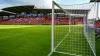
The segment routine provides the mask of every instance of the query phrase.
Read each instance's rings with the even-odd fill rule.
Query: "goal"
[[[95,21],[97,17],[97,6],[96,2],[88,3],[84,4],[68,5],[62,5],[57,3],[53,1],[52,4],[52,37],[51,52],[47,55],[50,56],[60,56],[58,55],[64,56],[68,56],[66,55],[71,56],[96,56],[95,45]]]

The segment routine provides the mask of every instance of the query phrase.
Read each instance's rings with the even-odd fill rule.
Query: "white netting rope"
[[[88,56],[94,56],[94,53],[92,52],[95,52],[95,37],[94,33],[95,31],[89,29],[89,26],[84,26],[84,24],[88,25],[90,24],[86,24],[89,22],[87,21],[84,23],[84,19],[85,19],[89,20],[88,19],[89,16],[86,17],[86,12],[87,14],[89,10],[92,11],[89,9],[93,9],[92,6],[96,7],[94,4],[96,3],[88,3],[90,4],[78,5],[68,6],[58,5],[66,11],[67,12],[72,14],[69,14],[69,16],[63,15],[65,16],[59,16],[59,14],[55,15],[54,24],[54,50],[55,52],[67,54],[72,55]],[[88,37],[85,36],[86,32],[85,34],[84,29],[89,31],[86,31],[88,34],[87,33]],[[60,13],[62,12],[58,11],[57,11],[55,8],[55,12]],[[96,10],[93,10],[94,12],[88,14],[88,15],[96,12],[94,11]],[[68,10],[71,9],[73,10]],[[69,30],[70,27],[70,32]],[[60,8],[59,10],[61,10]],[[70,25],[69,23],[70,21]],[[84,10],[85,9],[87,10]],[[63,17],[65,18],[62,18]],[[93,28],[93,25],[92,26]]]

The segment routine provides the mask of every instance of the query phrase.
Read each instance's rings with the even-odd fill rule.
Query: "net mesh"
[[[95,52],[95,37],[94,22],[95,17],[94,15],[97,15],[93,13],[97,13],[96,12],[96,10],[94,9],[96,6],[96,4],[94,3],[87,3],[89,4],[74,5],[69,5],[71,6],[58,4],[61,8],[60,8],[56,6],[56,8],[54,10],[55,13],[53,14],[55,15],[54,18],[54,51],[58,53],[61,53],[71,55],[87,56],[94,56]],[[93,23],[89,23],[89,19],[91,22],[91,19]],[[91,17],[92,15],[90,14],[93,14],[93,17],[92,19]],[[63,9],[63,10],[61,9],[62,7]],[[64,56],[63,54],[62,56]],[[68,13],[65,13],[66,12]],[[90,17],[90,20],[89,18]]]
[[[86,27],[85,25],[86,29],[86,35],[85,33],[86,37],[86,38],[94,54],[95,52],[95,22],[97,15],[96,10],[97,6],[96,8],[97,4],[95,3],[91,8],[88,14],[87,13],[86,25],[85,23]]]

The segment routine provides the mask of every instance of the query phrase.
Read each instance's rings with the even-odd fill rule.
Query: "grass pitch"
[[[51,26],[49,25],[0,25],[0,56],[46,56],[50,53],[51,49]],[[84,49],[86,48],[90,48],[88,47],[80,47],[82,51],[83,49],[85,51],[82,52],[78,52],[79,51],[80,51],[79,47],[76,46],[78,45],[72,44],[71,44],[69,40],[75,39],[76,40],[76,37],[74,38],[66,38],[63,43],[68,45],[65,45],[65,47],[69,47],[65,49],[64,49],[61,47],[59,47],[64,45],[59,45],[59,46],[56,50],[58,49],[58,51],[75,52],[74,51],[68,51],[71,50],[70,48],[75,48],[72,50],[76,49],[75,50],[77,49],[77,52],[76,51],[77,55],[79,53],[83,54],[85,53],[82,53],[86,51]],[[52,56],[68,56],[70,55],[65,55],[58,53],[53,53]],[[71,34],[70,32],[69,37],[71,36],[72,37],[72,34],[75,36],[84,36],[82,35],[77,35],[77,33],[72,33]],[[82,40],[86,40],[81,38],[81,39],[78,38],[77,40],[78,40],[80,41],[75,41],[73,42],[78,43],[82,41]],[[61,34],[63,34],[63,36],[67,33],[68,33],[67,31],[63,30],[61,30],[66,32]],[[57,43],[61,40],[58,39],[56,43]],[[62,26],[66,28],[63,29],[67,29],[65,26]],[[75,46],[76,47],[71,47],[71,46]],[[78,28],[76,27],[75,27],[76,29]],[[82,28],[79,29],[82,30]],[[67,41],[67,43],[64,42]],[[83,45],[81,44],[80,44],[81,46]],[[87,43],[86,45],[88,45]]]
[[[80,56],[93,56],[93,53],[84,35],[84,30],[83,25],[71,25],[70,28],[70,32],[69,30],[69,26],[65,26],[61,25],[60,26],[58,25],[56,26],[55,27],[55,32],[54,30],[55,34],[55,46],[56,50],[55,48],[56,53],[70,54],[68,56],[70,55],[71,56],[77,56],[75,55]],[[59,45],[58,44],[61,40],[62,41]],[[65,56],[67,55],[59,55],[61,56]],[[56,54],[54,54],[52,55],[56,56]],[[62,40],[63,38],[63,42]],[[58,46],[57,48],[57,44]]]
[[[44,56],[48,55],[49,51],[50,53],[51,44],[50,46],[51,41],[50,43],[51,39],[50,40],[51,36],[51,27],[48,26],[44,27],[46,26],[42,27],[44,26],[36,26],[32,25],[34,26],[27,25],[29,26],[23,25],[17,25],[17,29],[15,25],[8,25],[4,26],[6,25],[1,25],[0,28],[1,28],[0,31],[0,56]]]

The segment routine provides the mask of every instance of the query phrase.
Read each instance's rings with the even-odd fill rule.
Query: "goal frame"
[[[48,56],[51,56],[53,52],[56,52],[56,53],[69,54],[69,55],[75,55],[75,54],[69,54],[69,53],[65,53],[65,52],[59,52],[59,51],[55,51],[55,48],[54,48],[54,17],[55,17],[55,14],[54,13],[55,10],[54,9],[55,9],[55,5],[58,6],[67,15],[71,14],[62,9],[55,1],[52,1],[52,32],[51,32],[51,52],[48,54]],[[96,19],[98,19],[98,6],[97,6],[96,10],[97,9],[96,12],[97,12],[97,16],[96,16]],[[92,49],[94,56],[96,56],[96,53]],[[70,32],[70,26],[69,26],[69,32]],[[85,27],[84,27],[84,33],[85,33]],[[85,22],[85,19],[84,19],[84,23],[87,23]],[[84,18],[87,16],[87,13]],[[64,40],[62,39],[61,43]],[[91,49],[91,45],[89,44]],[[60,43],[58,43],[58,46]],[[98,3],[97,4],[98,5]],[[70,24],[70,22],[69,23]],[[85,24],[84,25],[85,26]],[[70,19],[69,19],[70,20]],[[88,40],[87,40],[88,41]],[[89,42],[88,42],[89,43]]]
[[[55,5],[59,7],[65,14],[69,15],[69,13],[68,13],[64,10],[54,1],[52,1],[52,27],[51,31],[52,29],[51,36],[51,51],[48,55],[48,56],[52,56],[50,55],[54,52],[60,53],[67,54],[69,53],[67,53],[55,51],[54,44],[54,15],[55,17],[54,13]],[[63,39],[60,43],[59,41],[59,44],[57,46],[63,41]],[[70,31],[70,26],[69,27],[69,33]],[[70,22],[68,23],[70,24]]]

